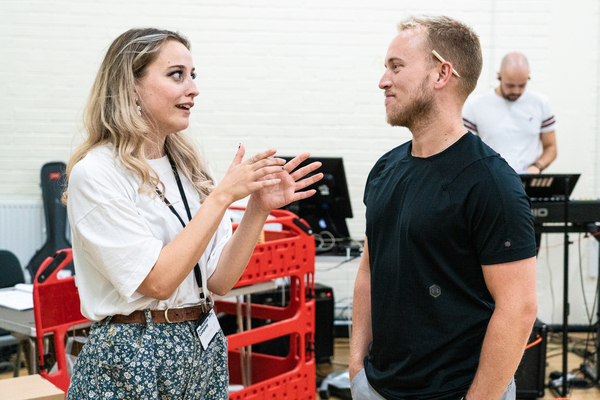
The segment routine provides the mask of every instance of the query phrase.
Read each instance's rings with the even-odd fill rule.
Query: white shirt
[[[167,301],[162,301],[144,296],[136,291],[156,262],[162,248],[172,240],[183,228],[179,220],[157,195],[153,200],[147,194],[138,194],[139,180],[114,161],[111,146],[102,146],[89,152],[86,157],[75,165],[69,178],[68,215],[72,231],[73,252],[76,280],[80,295],[82,314],[92,320],[100,320],[110,315],[125,314],[148,308],[159,309],[199,303],[199,289],[192,271]],[[203,279],[203,287],[216,268],[221,252],[232,233],[230,216],[226,213],[199,262]],[[165,195],[187,225],[189,221],[167,156],[148,162],[156,172],[165,186]],[[188,180],[180,174],[192,217],[200,207],[199,196]]]
[[[483,141],[500,154],[517,173],[525,173],[526,169],[536,161],[542,151],[542,146],[539,134],[556,130],[556,122],[548,98],[543,94],[526,89],[520,97],[514,102],[506,100],[495,93],[495,88],[478,96],[470,97],[466,102],[463,109],[463,121],[466,128],[480,136]]]

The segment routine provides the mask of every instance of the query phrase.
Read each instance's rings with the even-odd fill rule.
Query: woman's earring
[[[141,117],[142,114],[141,109],[141,108],[138,103],[138,99],[136,98],[135,97],[135,101],[137,108],[137,112],[140,117]]]

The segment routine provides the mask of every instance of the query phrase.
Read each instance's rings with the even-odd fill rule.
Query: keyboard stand
[[[579,177],[579,174],[568,174],[540,175],[521,175],[525,190],[527,194],[532,200],[537,199],[551,199],[562,202],[564,206],[564,257],[563,280],[563,306],[562,375],[560,387],[560,396],[566,399],[568,386],[567,371],[568,341],[568,318],[570,311],[568,292],[569,252],[569,218],[568,214],[569,208],[569,198]],[[551,382],[549,386],[551,390],[558,391],[558,387]]]

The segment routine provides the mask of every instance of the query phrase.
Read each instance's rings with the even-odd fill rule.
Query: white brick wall
[[[559,158],[548,172],[582,172],[574,197],[589,198],[599,195],[598,156],[599,85],[598,2],[593,0],[570,2],[562,0],[465,0],[449,1],[395,0],[243,1],[227,0],[199,1],[177,5],[163,1],[19,0],[0,0],[0,198],[40,198],[39,171],[45,162],[67,159],[73,146],[77,144],[82,109],[104,51],[116,36],[132,26],[157,26],[181,31],[191,39],[200,92],[189,132],[202,146],[218,176],[223,176],[240,141],[246,145],[249,155],[272,146],[287,155],[309,150],[316,156],[344,156],[355,218],[348,223],[353,236],[360,239],[364,234],[363,188],[369,169],[381,154],[411,137],[406,130],[386,126],[382,92],[377,88],[387,47],[395,32],[395,23],[408,14],[444,13],[470,23],[481,36],[484,53],[484,68],[477,92],[493,87],[500,59],[507,51],[520,50],[529,56],[532,69],[531,87],[549,95],[558,119]],[[562,255],[552,249],[551,262],[555,280],[559,279]]]

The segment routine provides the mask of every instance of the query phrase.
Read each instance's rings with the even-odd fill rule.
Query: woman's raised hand
[[[237,152],[224,178],[213,191],[221,195],[226,196],[226,201],[230,204],[236,201],[244,198],[254,192],[267,189],[279,184],[281,179],[284,174],[279,174],[286,160],[273,157],[276,152],[273,148],[259,153],[242,162],[246,149],[240,144]]]
[[[259,208],[265,212],[269,212],[274,209],[282,207],[292,202],[307,198],[315,194],[316,190],[312,189],[307,191],[299,192],[299,191],[322,179],[324,174],[319,173],[302,180],[307,174],[316,170],[321,166],[321,162],[314,162],[295,171],[294,170],[305,160],[311,155],[308,153],[303,153],[293,159],[273,173],[266,175],[262,178],[264,182],[274,182],[276,183],[267,185],[252,193],[250,201],[255,203]]]

